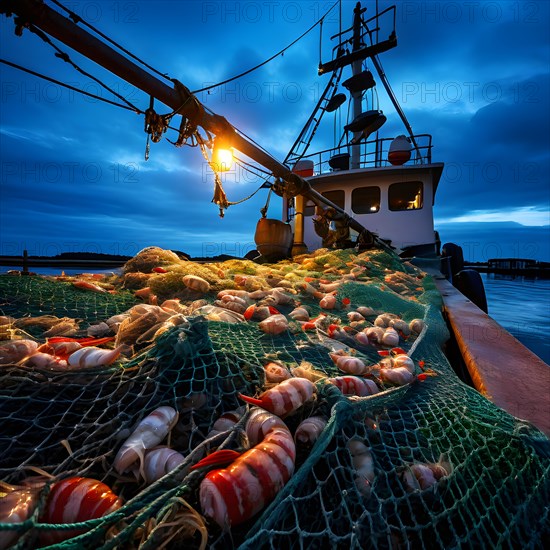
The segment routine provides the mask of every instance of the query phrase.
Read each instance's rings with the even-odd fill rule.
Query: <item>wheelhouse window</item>
[[[368,186],[354,189],[352,192],[351,201],[351,208],[354,213],[359,214],[377,213],[380,209],[381,193],[379,186]]]
[[[328,191],[321,193],[324,197],[338,206],[342,209],[346,208],[345,207],[345,192],[342,190],[335,190],[331,191]]]
[[[419,181],[411,182],[396,183],[389,186],[389,209],[392,211],[414,210],[423,208],[423,183]]]
[[[304,208],[304,216],[308,216],[312,217],[315,212],[315,204],[310,200],[308,200],[305,205]]]
[[[344,210],[345,204],[345,192],[342,190],[334,190],[332,191],[326,191],[321,193],[323,196]],[[315,212],[315,205],[312,201],[308,200],[304,207],[304,216],[312,216]]]

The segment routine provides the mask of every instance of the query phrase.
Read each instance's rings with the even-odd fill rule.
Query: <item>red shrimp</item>
[[[226,468],[214,470],[208,473],[201,483],[199,494],[201,506],[204,514],[212,519],[223,528],[241,523],[249,519],[261,510],[271,501],[287,482],[294,472],[295,458],[295,445],[290,431],[280,418],[262,409],[253,409],[247,423],[246,430],[250,443],[255,446],[240,456]]]
[[[365,364],[360,358],[347,355],[343,355],[338,353],[328,353],[338,369],[345,373],[352,375],[363,375],[367,373],[369,369]]]
[[[257,398],[253,398],[239,393],[239,397],[250,404],[259,406],[279,416],[283,417],[295,411],[312,398],[316,388],[314,384],[305,378],[289,378],[276,386],[264,392]]]
[[[94,284],[87,281],[80,280],[76,280],[71,284],[75,287],[79,289],[87,291],[91,291],[101,293],[105,293],[108,291],[107,290],[99,286]]]
[[[123,502],[107,485],[95,479],[78,477],[71,477],[55,483],[48,497],[41,521],[45,523],[58,524],[77,523],[105,516],[121,507]],[[73,537],[85,531],[80,530],[55,530],[45,532],[40,539],[47,544],[53,544]]]
[[[321,416],[312,416],[302,421],[298,426],[295,432],[294,437],[296,444],[313,445],[327,425],[327,419]]]
[[[379,392],[379,390],[374,381],[356,376],[341,376],[339,377],[330,378],[326,381],[339,388],[344,395],[366,396],[375,394]]]

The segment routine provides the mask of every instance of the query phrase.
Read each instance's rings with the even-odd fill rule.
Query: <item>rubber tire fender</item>
[[[445,243],[442,248],[441,253],[442,257],[450,257],[450,268],[451,272],[450,274],[453,278],[455,274],[456,274],[464,269],[464,263],[463,252],[462,247],[453,243]]]
[[[453,283],[455,287],[458,290],[484,312],[488,314],[488,309],[486,295],[483,282],[480,274],[476,270],[470,269],[466,269],[459,272],[454,276]]]

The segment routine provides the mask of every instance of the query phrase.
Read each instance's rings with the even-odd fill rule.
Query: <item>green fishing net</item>
[[[138,342],[127,338],[121,357],[112,365],[73,370],[35,368],[22,362],[0,365],[0,496],[6,497],[34,477],[42,481],[34,509],[26,521],[0,524],[0,537],[10,534],[14,549],[45,546],[44,534],[71,530],[57,548],[358,548],[542,548],[549,534],[550,450],[548,439],[533,426],[504,412],[458,379],[442,351],[449,336],[441,312],[440,297],[431,278],[388,252],[323,251],[274,264],[261,265],[239,260],[208,264],[181,261],[168,252],[150,248],[127,265],[122,276],[99,282],[112,292],[88,292],[58,278],[0,276],[0,313],[3,317],[3,339],[32,338],[44,343],[44,328],[17,320],[47,315],[78,320],[73,336],[84,337],[90,327],[136,307],[144,299],[154,303],[177,297],[182,309],[176,325],[159,318],[142,325],[145,336]],[[244,405],[238,394],[254,396],[267,387],[264,366],[269,361],[317,374],[317,396],[284,420],[292,433],[304,418],[322,414],[329,422],[312,448],[298,445],[294,475],[270,505],[245,523],[224,529],[203,516],[197,490],[206,471],[188,469],[215,447],[239,448],[245,444],[239,427],[207,439],[219,416]],[[418,335],[402,336],[398,344],[414,360],[417,377],[412,383],[397,387],[377,381],[381,393],[366,397],[346,396],[322,378],[342,375],[328,353],[343,348],[370,366],[380,361],[387,346],[360,345],[354,337],[358,331],[373,324],[378,313],[393,313],[406,322],[421,318],[427,327]],[[174,407],[180,416],[166,443],[186,457],[183,463],[149,487],[130,474],[118,475],[113,468],[114,456],[141,419],[164,404]],[[40,522],[49,490],[56,481],[73,475],[101,480],[125,500],[123,506],[111,514],[79,524],[53,525]],[[275,305],[290,321],[288,329],[278,335],[261,332],[257,321],[226,322],[206,313],[221,289],[269,290],[275,286],[294,298],[294,303]],[[413,464],[435,464],[444,460],[449,472],[429,488],[412,488],[404,481]],[[348,442],[359,441],[369,450],[374,474],[367,492],[356,483],[356,466]],[[324,312],[328,321],[318,331],[289,318],[297,302],[306,307],[312,320]],[[334,310],[319,307],[320,287],[336,283]],[[203,294],[182,283],[183,276],[195,274],[209,283],[209,291]],[[374,313],[354,326],[347,314],[360,306],[371,307]],[[343,329],[332,339],[331,328]],[[133,296],[141,288],[143,298]]]

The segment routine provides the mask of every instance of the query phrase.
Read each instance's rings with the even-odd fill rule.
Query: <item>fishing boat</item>
[[[361,240],[358,233],[336,218],[340,209],[394,249],[403,258],[424,258],[423,266],[433,260],[429,269],[436,279],[444,301],[444,311],[450,327],[453,341],[452,363],[462,378],[507,410],[523,414],[548,434],[550,427],[539,415],[539,403],[548,402],[543,394],[534,394],[516,381],[517,366],[528,379],[543,379],[543,393],[547,391],[550,383],[548,366],[487,316],[487,303],[481,277],[472,269],[464,269],[464,260],[461,247],[453,243],[442,244],[434,227],[433,209],[444,163],[432,161],[432,136],[428,134],[415,135],[391,87],[378,55],[397,46],[395,5],[366,18],[366,9],[358,2],[354,8],[351,26],[333,36],[332,59],[319,63],[318,76],[328,79],[328,83],[284,161],[295,173],[306,178],[313,189],[333,204],[329,207],[317,206],[313,200],[299,196],[283,199],[282,221],[292,224],[292,254],[324,247],[352,246]],[[406,135],[384,136],[383,131],[387,117],[378,107],[379,94],[374,92],[378,86],[385,90]],[[334,132],[334,147],[313,150],[314,137],[319,135],[324,115],[335,119],[327,122],[336,127],[343,121],[341,134]],[[344,69],[351,69],[351,75],[341,83],[348,95],[339,88]],[[340,110],[347,112],[349,120],[338,114]]]
[[[415,135],[392,89],[378,55],[397,46],[395,5],[367,18],[359,2],[354,9],[352,26],[334,35],[333,58],[320,63],[318,73],[322,78],[330,77],[318,102],[284,161],[297,173],[306,177],[313,188],[391,246],[402,256],[434,255],[440,253],[438,239],[434,230],[433,211],[437,189],[444,166],[442,162],[432,162],[432,138],[429,134]],[[293,221],[294,251],[302,249],[314,250],[323,246],[336,244],[334,230],[324,226],[337,223],[320,208],[316,214],[314,201],[298,198],[283,201],[284,218]],[[333,113],[334,127],[342,122],[342,110],[348,112],[350,121],[344,123],[342,133],[335,132],[335,146],[318,151],[311,151],[312,141],[326,114]],[[387,117],[379,108],[379,87],[383,87],[402,122],[407,135],[382,137]],[[357,232],[352,230],[348,236],[344,228],[340,241],[357,242]],[[349,101],[339,87],[344,70],[351,67],[352,75],[340,84],[349,94]]]
[[[255,237],[260,257],[200,263],[155,246],[148,247],[124,264],[122,276],[94,274],[52,277],[0,276],[1,330],[5,341],[0,348],[0,547],[179,548],[542,548],[549,533],[550,467],[549,416],[544,414],[549,369],[465,296],[477,290],[474,277],[463,268],[460,246],[444,244],[444,276],[432,209],[444,164],[433,161],[430,135],[414,135],[390,88],[378,56],[397,45],[395,6],[367,17],[361,4],[355,6],[351,28],[337,33],[334,55],[318,67],[330,80],[284,163],[276,160],[220,116],[207,111],[181,82],[169,87],[80,27],[74,13],[66,17],[39,0],[18,0],[1,6],[4,13],[16,15],[16,30],[48,33],[149,93],[152,99],[146,114],[146,130],[153,140],[164,134],[163,118],[154,111],[154,98],[175,109],[171,116],[181,116],[179,145],[195,138],[216,172],[215,202],[222,210],[227,204],[213,155],[229,144],[269,170],[273,177],[270,189],[284,198],[283,219],[261,217]],[[351,106],[336,145],[312,154],[308,149],[325,113],[339,113],[347,100]],[[374,88],[384,86],[407,133],[383,138],[380,132],[391,114],[380,111]]]

